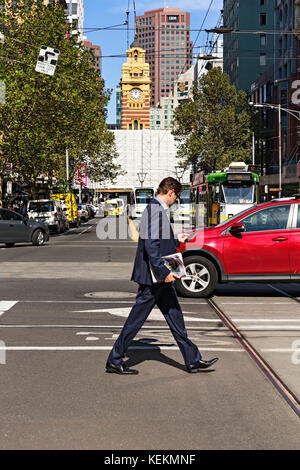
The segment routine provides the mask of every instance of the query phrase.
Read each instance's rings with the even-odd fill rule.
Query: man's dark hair
[[[169,190],[174,190],[174,191],[178,196],[183,189],[181,183],[175,179],[171,177],[167,177],[160,182],[157,193],[160,194],[167,194]]]

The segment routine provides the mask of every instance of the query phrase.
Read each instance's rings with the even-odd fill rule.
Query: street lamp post
[[[264,103],[260,103],[262,104],[257,103],[249,102],[249,105],[259,108],[265,108],[263,107],[275,109],[278,111],[279,134],[279,197],[281,197],[282,185],[282,140],[281,119],[281,111],[285,111],[286,112],[295,118],[299,121],[300,121],[300,112],[296,111],[286,108],[282,108],[281,104],[275,105],[276,104]]]

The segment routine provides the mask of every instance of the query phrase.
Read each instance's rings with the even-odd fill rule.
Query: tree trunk
[[[30,183],[30,191],[32,199],[35,200],[36,198],[36,182],[34,178],[31,178]]]

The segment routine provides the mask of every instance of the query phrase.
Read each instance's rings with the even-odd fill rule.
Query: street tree
[[[251,116],[247,102],[247,95],[244,91],[237,92],[234,86],[230,84],[228,75],[222,72],[221,68],[217,67],[213,69],[199,79],[193,88],[192,97],[179,105],[174,114],[174,128],[173,133],[178,145],[177,157],[181,160],[183,166],[195,165],[209,171],[213,171],[224,168],[232,161],[244,161],[249,162],[251,157]]]
[[[0,78],[5,84],[6,92],[5,103],[0,105],[0,179],[8,162],[12,165],[14,174],[18,176],[19,182],[29,187],[34,198],[37,178],[47,176],[49,180],[66,179],[65,155],[68,148],[70,163],[70,184],[79,164],[88,157],[90,164],[88,168],[95,180],[114,179],[119,171],[119,167],[113,162],[117,155],[113,135],[108,131],[105,123],[106,115],[105,109],[111,93],[104,89],[104,82],[92,66],[94,59],[77,37],[72,35],[72,25],[66,25],[64,9],[58,4],[52,3],[47,6],[34,0],[21,0],[10,10],[2,8],[6,1],[0,0],[0,20],[10,31],[5,36],[4,44],[0,44]],[[34,71],[42,45],[58,49],[60,53],[54,76],[45,75]]]

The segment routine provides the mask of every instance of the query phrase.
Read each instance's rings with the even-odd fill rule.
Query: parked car
[[[77,206],[78,214],[79,212],[79,217],[81,221],[86,222],[89,220],[89,213],[87,208],[86,205],[82,204],[81,204]]]
[[[49,229],[46,224],[32,219],[28,219],[17,213],[8,209],[0,209],[0,243],[4,243],[8,247],[13,247],[15,243],[26,242],[31,242],[33,245],[40,246],[49,240]]]
[[[30,219],[34,219],[38,221],[43,221],[53,230],[57,233],[64,231],[64,223],[62,210],[60,202],[49,199],[45,199],[41,200],[32,200],[28,201],[27,208],[28,216]]]
[[[182,253],[187,275],[176,282],[176,287],[179,293],[188,297],[209,297],[213,292],[217,282],[223,283],[232,282],[272,282],[276,281],[285,282],[293,282],[300,281],[300,196],[296,198],[278,199],[249,208],[217,226],[201,229],[197,229],[189,233],[189,237],[187,241],[179,246],[178,251]]]

